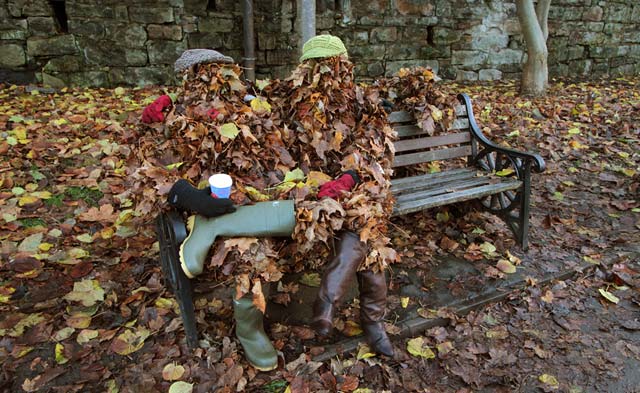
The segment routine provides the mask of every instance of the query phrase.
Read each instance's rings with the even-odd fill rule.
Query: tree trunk
[[[537,11],[534,7],[533,0],[516,0],[517,12],[518,17],[527,48],[527,62],[524,64],[521,85],[521,94],[532,96],[541,96],[545,94],[548,84],[548,72],[547,61],[548,53],[546,43],[546,36],[548,35],[547,24],[547,19],[550,2],[552,0],[538,0]]]

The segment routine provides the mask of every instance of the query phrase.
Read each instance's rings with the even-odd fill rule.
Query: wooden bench
[[[456,118],[451,128],[443,135],[430,136],[416,125],[413,115],[406,112],[393,112],[388,117],[399,137],[395,144],[394,168],[415,167],[435,161],[458,162],[459,167],[439,172],[392,178],[391,190],[396,199],[393,215],[398,216],[431,208],[479,198],[485,208],[501,217],[514,232],[523,249],[527,247],[528,220],[531,171],[542,172],[545,168],[544,160],[540,156],[501,147],[490,141],[482,134],[475,121],[470,99],[467,95],[461,93],[458,97],[461,105],[455,108]],[[198,345],[198,336],[193,299],[192,281],[182,272],[180,264],[170,263],[178,260],[178,249],[170,244],[179,244],[186,238],[187,234],[182,215],[174,210],[159,214],[156,220],[156,231],[159,238],[171,239],[160,243],[160,261],[165,280],[175,295],[180,308],[188,346],[195,349]],[[501,170],[507,176],[498,176]]]
[[[455,108],[455,120],[449,130],[442,135],[431,135],[417,126],[413,115],[406,112],[392,112],[389,116],[390,123],[399,136],[395,144],[394,168],[414,167],[438,161],[450,167],[443,171],[403,177],[393,177],[391,190],[396,199],[393,215],[399,216],[439,206],[477,199],[485,209],[499,216],[513,232],[523,250],[527,250],[531,178],[531,172],[544,172],[545,162],[539,155],[502,147],[491,141],[482,133],[475,120],[470,98],[465,94],[459,94],[458,98],[460,105]]]

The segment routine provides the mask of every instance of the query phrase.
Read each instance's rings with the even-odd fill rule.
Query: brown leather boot
[[[384,272],[375,273],[371,270],[357,272],[360,295],[360,309],[361,323],[368,344],[374,352],[388,356],[393,357],[394,353],[394,349],[392,344],[385,331],[383,320],[385,312],[387,297],[387,286]]]
[[[313,312],[312,326],[317,333],[321,336],[326,336],[330,334],[333,328],[333,319],[335,311],[352,280],[358,267],[366,256],[366,245],[360,241],[359,236],[352,232],[342,232],[339,239],[336,249],[336,254],[327,266],[323,274],[317,299],[314,303]]]

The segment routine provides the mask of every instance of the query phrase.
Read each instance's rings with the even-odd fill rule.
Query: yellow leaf
[[[306,184],[311,187],[316,187],[316,188],[325,183],[332,180],[333,179],[329,176],[321,172],[317,171],[312,171],[308,173]]]
[[[270,196],[259,191],[253,187],[249,186],[248,185],[245,189],[249,195],[250,198],[254,201],[266,201],[270,200]]]
[[[583,144],[578,141],[574,140],[573,140],[569,142],[569,144],[570,146],[575,149],[587,149],[590,147],[588,146]]]
[[[44,242],[46,243],[42,243],[38,245],[39,250],[47,252],[45,251],[47,251],[51,249],[54,245],[50,243]]]
[[[219,128],[219,134],[230,139],[233,139],[237,136],[240,131],[237,126],[233,123],[226,123]]]
[[[516,172],[515,171],[513,168],[506,168],[502,170],[496,172],[496,175],[499,176],[503,177],[508,176]]]
[[[171,309],[174,307],[175,301],[176,300],[159,297],[155,302],[155,306],[159,308],[166,309]]]
[[[41,199],[50,199],[52,196],[51,192],[47,191],[36,191],[38,192],[33,192],[32,191],[31,196]]]
[[[182,365],[178,365],[174,362],[175,363],[169,363],[164,366],[162,373],[163,379],[168,381],[172,381],[179,380],[183,375],[186,369]]]
[[[320,286],[321,278],[319,274],[317,273],[304,273],[300,279],[299,282],[304,285],[306,285],[312,287],[318,287]]]
[[[492,244],[488,242],[483,242],[479,247],[479,248],[484,254],[488,255],[492,255],[496,251],[496,247]]]
[[[545,384],[555,388],[559,387],[559,383],[557,379],[552,375],[547,374],[543,374],[538,377],[539,381]]]
[[[453,344],[450,342],[452,341],[447,341],[439,344],[437,344],[436,348],[440,354],[444,355],[444,354],[448,353],[454,349]]]
[[[621,172],[625,175],[629,177],[633,177],[635,174],[636,173],[634,169],[626,168],[624,169],[622,169]]]
[[[435,358],[435,353],[428,347],[424,347],[424,342],[423,337],[417,337],[412,339],[407,342],[407,349],[409,353],[413,355],[418,357],[422,357],[427,359],[431,359]]]
[[[580,129],[576,127],[574,128],[572,128],[567,131],[569,135],[576,135],[581,133]]]
[[[79,329],[84,329],[90,326],[92,318],[89,316],[81,314],[72,314],[66,321],[66,323],[69,327]]]
[[[150,336],[150,331],[145,328],[140,328],[135,332],[129,329],[125,330],[122,334],[115,338],[111,345],[111,349],[116,353],[123,355],[128,355],[142,348],[144,344],[145,339]]]
[[[600,288],[599,291],[602,296],[611,302],[615,304],[618,304],[619,300],[616,296],[604,289]]]
[[[259,97],[252,99],[250,104],[252,109],[256,112],[259,113],[270,113],[271,111],[271,106],[267,101],[267,100]]]
[[[104,291],[97,280],[84,280],[79,282],[75,282],[73,291],[64,296],[65,299],[71,301],[78,301],[84,306],[88,307],[94,305],[96,302],[104,300]]]
[[[521,264],[521,260],[517,257],[511,254],[509,250],[507,250],[506,253],[506,255],[509,261],[515,265],[519,265]]]
[[[176,162],[178,163],[174,163],[167,165],[166,164],[166,169],[170,170],[179,168],[179,167],[183,165],[184,162]]]
[[[86,233],[76,236],[76,239],[81,242],[84,243],[92,243],[93,241],[93,239],[91,235],[87,233]]]
[[[402,308],[406,308],[408,306],[410,298],[408,297],[402,297],[401,300],[401,304]]]
[[[55,348],[55,359],[58,364],[64,364],[66,363],[70,360],[64,357],[64,347],[61,343],[56,343]]]
[[[371,350],[368,345],[364,344],[360,344],[362,345],[359,345],[357,356],[357,360],[365,359],[370,358],[375,356],[375,353],[372,353]]]
[[[516,271],[516,267],[509,261],[505,259],[500,259],[497,263],[496,268],[505,273],[510,274],[515,273]]]
[[[292,171],[287,172],[283,181],[284,182],[288,182],[299,181],[304,180],[305,176],[303,172],[300,168],[297,168]]]
[[[192,393],[193,389],[193,384],[188,383],[183,381],[180,381],[172,383],[169,389],[169,393]]]
[[[99,333],[98,330],[86,329],[82,329],[84,330],[80,331],[76,339],[77,340],[78,344],[82,345],[88,342],[97,337],[98,337]]]
[[[36,197],[31,195],[27,195],[20,198],[18,201],[19,206],[22,206],[20,207],[27,205],[32,204],[39,201],[40,199]]]
[[[65,340],[71,336],[75,331],[75,329],[71,327],[65,327],[53,334],[52,339],[54,341],[61,341]]]
[[[616,152],[619,156],[623,158],[627,158],[629,157],[629,153],[627,152]]]

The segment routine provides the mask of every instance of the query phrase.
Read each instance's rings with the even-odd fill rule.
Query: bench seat
[[[485,175],[472,168],[459,168],[453,170],[395,179],[391,183],[391,190],[396,200],[393,212],[393,216],[403,215],[430,208],[479,198],[519,189],[522,185],[522,181],[516,179]]]

